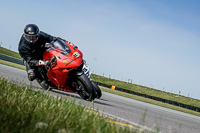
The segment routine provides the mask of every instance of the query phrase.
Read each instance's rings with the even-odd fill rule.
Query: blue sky
[[[61,0],[57,1],[53,0],[32,0],[4,1],[0,0],[0,14],[1,18],[0,25],[0,42],[2,42],[2,46],[17,51],[18,44],[24,28],[26,24],[33,23],[38,25],[41,30],[52,35],[61,37],[76,44],[83,53],[84,57],[94,73],[101,75],[104,74],[107,78],[110,74],[112,78],[127,81],[131,79],[134,83],[174,93],[181,91],[182,95],[189,96],[195,98],[200,99],[200,89],[199,85],[200,81],[200,64],[199,60],[200,54],[200,17],[199,0],[110,0]]]

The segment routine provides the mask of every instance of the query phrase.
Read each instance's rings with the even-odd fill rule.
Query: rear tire
[[[85,100],[91,101],[95,99],[96,97],[95,89],[94,89],[92,84],[89,78],[84,74],[81,75],[77,77],[77,81],[78,89],[79,89],[78,94]]]

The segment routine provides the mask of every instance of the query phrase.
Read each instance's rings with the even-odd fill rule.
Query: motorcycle
[[[100,98],[102,94],[100,89],[96,84],[95,82],[90,79],[90,74],[88,65],[86,65],[83,59],[83,55],[82,53],[77,47],[70,43],[64,40],[60,39],[56,41],[51,43],[49,43],[44,46],[48,49],[44,52],[43,56],[43,60],[48,61],[49,61],[49,65],[45,67],[47,72],[46,75],[47,77],[51,87],[52,88],[67,92],[77,93],[85,100],[91,101],[95,99],[96,98]]]

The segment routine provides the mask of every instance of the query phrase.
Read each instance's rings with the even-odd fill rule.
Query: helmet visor
[[[38,39],[38,35],[32,35],[24,34],[25,39],[30,43],[35,43]]]

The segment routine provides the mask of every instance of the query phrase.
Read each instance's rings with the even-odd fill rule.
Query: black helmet
[[[24,29],[24,36],[25,38],[28,42],[33,44],[34,43],[38,40],[40,31],[39,30],[38,26],[34,24],[30,24],[26,25],[26,27]]]

